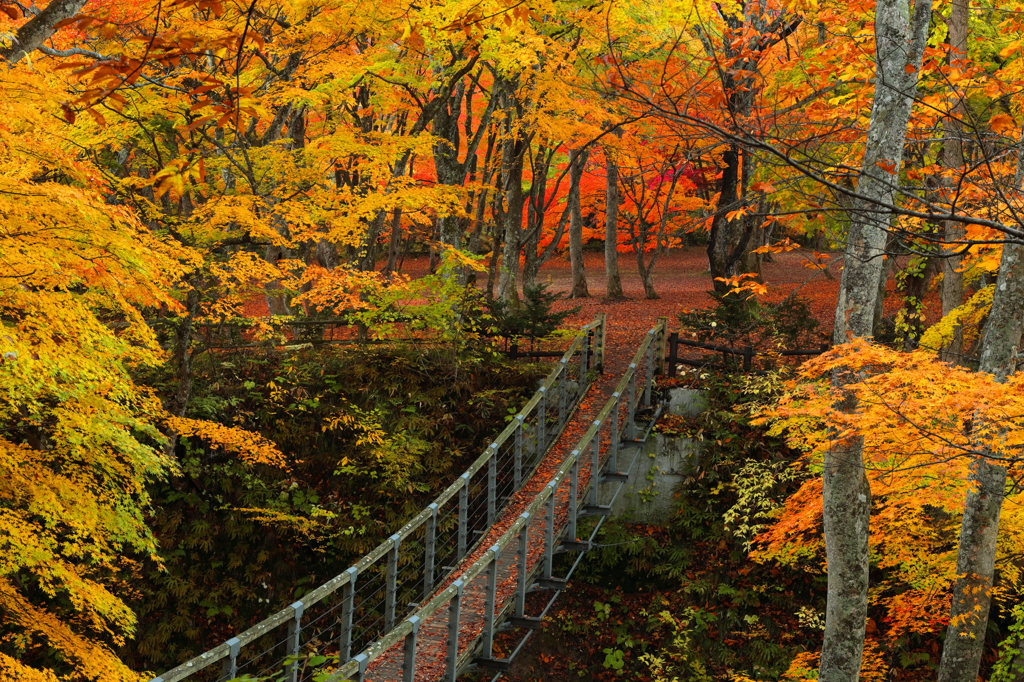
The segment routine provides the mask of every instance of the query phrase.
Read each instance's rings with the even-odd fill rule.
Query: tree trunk
[[[609,147],[605,149],[606,169],[606,201],[605,246],[606,295],[610,299],[620,299],[624,297],[618,263],[618,216],[620,200],[620,194],[618,184],[618,168],[615,161],[613,149]]]
[[[463,110],[463,99],[470,103],[471,99],[466,97],[466,82],[460,79],[454,86],[449,97],[444,102],[438,101],[432,122],[432,131],[436,138],[433,153],[438,184],[463,187],[467,177],[470,163],[475,155],[499,98],[493,94],[479,120],[475,131],[470,130],[470,115],[467,111],[466,132],[466,147],[463,160],[459,160],[462,149],[462,133],[459,125]],[[442,244],[461,249],[464,223],[460,216],[448,215],[438,219],[439,240]]]
[[[497,132],[493,127],[488,136],[488,143],[483,162],[480,170],[481,174],[480,181],[481,188],[474,197],[475,203],[473,226],[473,232],[470,242],[470,252],[480,256],[488,250],[480,248],[484,231],[486,211],[489,194],[488,187],[492,181],[495,170],[492,163],[492,157],[497,141]]]
[[[645,294],[645,299],[652,300],[661,298],[655,291],[653,279],[654,263],[654,259],[650,264],[645,264],[643,250],[638,248],[635,252],[638,271],[640,275]]]
[[[0,47],[0,58],[8,61],[9,65],[15,64],[45,43],[55,32],[55,25],[61,21],[74,17],[86,4],[86,0],[52,0],[44,9],[19,28],[8,46]]]
[[[720,295],[725,295],[729,289],[728,285],[718,279],[737,275],[735,262],[730,259],[730,254],[736,249],[729,244],[736,244],[742,236],[742,217],[738,220],[729,220],[725,214],[739,208],[738,188],[740,183],[740,150],[732,145],[723,155],[724,166],[719,185],[719,197],[709,234],[707,249],[710,270],[715,291]]]
[[[194,321],[199,312],[199,282],[191,282],[186,299],[186,314],[178,319],[174,326],[174,346],[173,359],[176,371],[177,386],[167,410],[178,417],[183,417],[187,414],[194,387],[194,378],[192,364],[195,353],[193,346],[195,339],[195,326]],[[170,429],[167,434],[168,440],[163,450],[166,455],[173,455],[179,440],[179,432]]]
[[[762,3],[740,3],[742,13],[730,12],[723,15],[727,28],[722,47],[729,69],[719,69],[722,89],[726,97],[729,116],[740,122],[750,116],[755,98],[764,81],[759,71],[763,53],[795,31],[803,18],[786,12],[764,12]],[[723,155],[724,168],[720,182],[719,198],[709,235],[708,254],[712,278],[734,277],[745,272],[748,252],[755,246],[750,241],[756,226],[750,216],[730,220],[725,216],[745,205],[746,186],[751,176],[751,157],[734,143]],[[716,292],[720,297],[728,293],[729,287],[725,282],[712,281]],[[705,37],[703,41],[710,57],[715,52],[711,41]]]
[[[392,215],[392,221],[388,246],[388,256],[385,268],[385,272],[392,273],[397,272],[398,266],[399,248],[400,248],[402,232],[401,227],[401,216],[402,212],[401,208],[395,208]]]
[[[659,221],[653,235],[654,243],[649,262],[645,262],[644,258],[645,248],[651,232],[649,224],[641,217],[637,229],[639,238],[634,244],[638,268],[645,291],[645,298],[649,300],[660,299],[654,288],[653,274],[657,261],[664,250],[665,234],[667,230],[670,213],[669,208],[680,177],[679,173],[675,174],[666,192],[662,203]]]
[[[949,115],[943,124],[943,165],[948,169],[962,169],[965,163],[963,141],[963,117],[966,112],[966,105],[954,89],[950,94],[954,102]],[[951,65],[966,58],[969,24],[968,18],[969,0],[952,0],[951,15],[947,20],[949,53],[947,60]],[[962,304],[964,297],[963,275],[958,269],[963,258],[959,255],[947,255],[942,260],[942,270],[943,276],[940,291],[940,295],[943,317]],[[962,328],[955,328],[952,342],[940,351],[940,358],[949,362],[959,363],[963,340]],[[943,226],[944,238],[948,243],[963,239],[964,231],[961,224],[950,221]],[[954,254],[961,247],[954,245],[947,249],[947,254]]]
[[[275,279],[264,284],[265,297],[270,315],[292,315],[281,279]],[[266,261],[276,267],[280,259],[290,257],[289,250],[277,245],[271,245],[266,247],[264,255]]]
[[[570,186],[567,200],[570,213],[569,220],[569,229],[570,237],[569,242],[570,260],[572,275],[572,287],[570,297],[575,298],[582,298],[589,297],[583,255],[583,248],[582,235],[583,222],[580,204],[581,198],[581,181],[583,171],[589,152],[585,150],[571,150],[569,154],[570,174]]]
[[[975,682],[979,673],[991,603],[999,519],[1006,483],[1007,471],[1004,465],[978,457],[972,464],[960,535],[957,560],[957,580],[954,586],[951,610],[938,677],[939,682]],[[1008,242],[1004,246],[991,311],[982,337],[979,371],[991,374],[1001,383],[1015,372],[1024,324],[1024,245]],[[1018,160],[1017,186],[1019,187],[1024,161],[1024,154]]]
[[[528,147],[528,141],[518,137],[504,140],[502,147],[502,185],[503,191],[496,199],[504,228],[504,239],[497,297],[502,300],[507,301],[514,307],[519,306],[519,259],[522,243],[522,227],[524,207],[526,198],[522,188],[525,154]]]
[[[523,242],[524,263],[522,280],[524,289],[535,285],[538,271],[543,262],[539,249],[539,243],[549,205],[547,198],[548,192],[548,175],[555,150],[550,148],[542,141],[537,147],[532,155],[531,170],[532,181],[527,199],[526,226]]]
[[[461,132],[459,126],[459,120],[465,85],[461,82],[456,85],[452,94],[438,109],[433,122],[433,133],[437,138],[433,152],[438,184],[461,186],[465,180],[466,166],[459,161],[461,142]],[[449,215],[438,218],[439,240],[442,244],[457,248],[461,247],[462,220],[458,215]]]
[[[876,4],[876,85],[861,174],[857,187],[860,197],[854,202],[836,313],[834,343],[838,345],[857,337],[869,337],[873,334],[880,283],[884,275],[884,253],[891,212],[879,207],[894,201],[892,186],[898,175],[931,12],[931,0],[916,0],[912,23],[904,0],[878,0]],[[859,681],[866,624],[869,554],[870,491],[863,463],[863,441],[851,438],[825,452],[823,471],[823,517],[828,567],[828,585],[826,619],[819,673],[820,682],[855,682]],[[833,373],[832,382],[840,396],[837,407],[850,415],[858,410],[857,401],[842,388],[857,378],[839,369]],[[891,173],[878,166],[881,161]]]
[[[493,245],[488,266],[488,278],[485,290],[485,297],[491,300],[494,296],[494,289],[498,276],[499,258],[502,248],[501,231],[496,223],[492,223],[492,239]]]

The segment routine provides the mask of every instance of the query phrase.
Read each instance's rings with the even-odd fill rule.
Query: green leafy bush
[[[738,347],[751,346],[758,350],[813,348],[821,343],[822,337],[817,331],[818,325],[808,300],[797,296],[790,296],[777,303],[760,303],[754,298],[742,299],[731,297],[719,298],[718,303],[714,308],[681,312],[678,316],[681,327],[698,341]]]
[[[562,294],[548,291],[546,284],[539,283],[524,289],[524,296],[519,306],[514,306],[505,301],[498,299],[491,300],[486,303],[496,335],[511,340],[529,339],[536,340],[549,336],[559,328],[567,318],[581,310],[581,305],[559,312],[552,310],[555,303],[563,298]]]

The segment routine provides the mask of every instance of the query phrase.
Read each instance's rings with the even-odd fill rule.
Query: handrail
[[[614,468],[614,458],[620,442],[633,441],[637,411],[654,406],[653,387],[656,374],[662,371],[660,357],[667,334],[667,318],[660,318],[658,324],[647,333],[615,390],[579,441],[549,481],[514,521],[478,559],[395,628],[351,660],[347,661],[327,677],[328,682],[350,680],[365,681],[371,664],[400,659],[402,680],[416,679],[417,633],[425,625],[445,615],[441,612],[447,605],[449,612],[449,637],[445,642],[448,652],[443,680],[454,682],[459,671],[472,659],[477,657],[476,646],[482,639],[485,644],[480,660],[505,665],[508,660],[494,661],[487,638],[492,636],[499,621],[515,602],[518,617],[522,617],[522,598],[529,578],[540,569],[550,581],[551,560],[555,550],[554,533],[556,496],[566,492],[568,517],[558,530],[559,537],[568,528],[575,530],[576,516],[582,512],[580,502],[588,496],[596,503],[596,496],[590,493],[600,481],[601,463],[599,457],[601,428],[605,427],[608,433],[608,446],[603,464]],[[488,585],[483,628],[463,645],[460,641],[461,612],[459,604],[467,587],[497,571],[500,556],[518,543],[521,547],[517,563],[519,589],[499,603],[493,576]],[[544,556],[538,557],[531,570],[522,533],[529,540],[529,526],[540,521],[547,523]],[[582,488],[577,483],[581,463],[588,448],[592,451],[590,474]],[[626,400],[626,430],[619,430],[620,406]],[[608,510],[592,503],[591,512],[601,513]],[[646,373],[641,377],[638,370],[646,358]],[[571,480],[568,491],[560,490],[568,476]],[[370,670],[369,675],[375,679],[393,679],[383,677],[379,678]],[[637,379],[643,379],[638,397]],[[405,639],[402,652],[396,650]]]
[[[289,655],[297,655],[302,627],[301,620],[304,613],[329,596],[346,587],[341,619],[347,621],[349,646],[352,642],[354,602],[359,578],[384,557],[389,556],[386,612],[394,619],[397,608],[396,588],[397,574],[400,570],[400,547],[420,528],[437,530],[438,511],[459,495],[458,559],[468,551],[469,512],[469,489],[473,477],[487,467],[487,528],[499,510],[495,481],[498,464],[499,449],[511,441],[515,443],[515,475],[519,481],[528,480],[549,445],[554,442],[579,400],[589,388],[588,375],[591,369],[604,368],[604,345],[606,317],[603,313],[581,328],[560,360],[531,398],[479,457],[429,505],[399,530],[360,559],[350,568],[308,593],[300,600],[284,608],[229,640],[154,678],[149,682],[178,682],[218,662],[222,663],[221,679],[231,679],[237,675],[242,649],[282,625],[289,624]],[[531,436],[537,441],[533,465],[521,470],[521,457],[528,430],[527,421],[536,418]],[[424,541],[427,547],[425,593],[433,590],[433,539]],[[548,402],[556,398],[558,414],[555,427],[548,432]],[[569,378],[570,363],[575,358],[579,359],[576,387],[571,389]]]

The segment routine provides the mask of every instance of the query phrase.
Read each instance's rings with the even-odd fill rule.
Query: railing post
[[[607,336],[607,317],[606,313],[599,313],[598,349],[599,349],[597,358],[602,375],[605,369],[605,356],[607,345],[606,346]]]
[[[427,506],[431,511],[431,516],[426,520],[425,541],[424,570],[424,583],[423,598],[426,599],[433,590],[435,562],[438,506],[435,502]]]
[[[298,659],[300,651],[301,641],[301,620],[304,609],[304,605],[302,601],[297,601],[290,605],[293,609],[293,617],[288,626],[289,652],[290,661],[286,667],[286,671],[287,679],[291,682],[297,682],[297,678],[299,670],[299,663]]]
[[[339,642],[339,658],[341,663],[347,662],[351,657],[352,634],[354,615],[354,601],[356,589],[356,583],[358,576],[358,568],[354,566],[346,570],[349,575],[348,583],[344,587],[345,591],[342,602],[342,612],[340,620],[341,624]]]
[[[237,637],[233,637],[226,642],[229,648],[229,656],[225,658],[222,664],[222,668],[221,677],[227,679],[233,679],[238,676],[237,665],[237,659],[240,652],[240,641]]]
[[[559,428],[562,428],[565,424],[567,409],[567,387],[569,376],[568,366],[564,357],[559,361],[562,367],[558,393],[558,420]]]
[[[668,332],[669,328],[668,317],[658,317],[658,323],[660,328],[656,350],[657,356],[656,374],[662,375],[666,375],[666,354],[668,338]]]
[[[518,543],[517,562],[518,566],[517,575],[517,586],[515,608],[515,617],[523,617],[525,612],[525,602],[527,587],[528,568],[527,564],[528,560],[529,527],[530,521],[530,515],[524,512],[520,517],[525,520],[518,534]]]
[[[678,332],[673,332],[669,337],[669,348],[667,362],[667,375],[673,378],[676,374],[676,367],[678,358],[679,338]]]
[[[370,661],[366,654],[358,654],[353,659],[358,665],[355,680],[355,682],[363,682],[366,670]]]
[[[653,376],[654,378],[654,363],[655,339],[652,338],[645,354],[645,371],[643,393],[643,405],[646,407],[651,407]]]
[[[463,595],[464,585],[463,580],[457,580],[452,584],[456,589],[456,593],[452,598],[449,608],[448,637],[446,657],[446,669],[444,679],[448,682],[455,682],[457,671],[458,647],[461,599]]]
[[[500,549],[499,545],[493,545],[489,550],[493,554],[487,570],[485,603],[484,612],[484,625],[482,635],[482,653],[484,658],[492,658],[493,652],[494,625],[496,601],[498,564]]]
[[[398,563],[401,539],[401,535],[395,534],[389,538],[393,542],[393,546],[389,554],[386,570],[385,611],[385,628],[388,632],[394,628],[397,594]]]
[[[752,346],[744,346],[743,357],[743,369],[748,372],[751,370],[752,364],[753,354],[753,350]]]
[[[554,517],[555,499],[557,492],[557,486],[555,480],[547,485],[550,489],[550,495],[547,501],[545,533],[545,547],[544,562],[542,573],[543,578],[552,578],[554,546]]]
[[[547,387],[543,386],[539,389],[540,397],[537,406],[537,452],[533,454],[537,457],[541,457],[547,449],[547,427],[546,423],[547,401]]]
[[[522,483],[522,466],[523,444],[523,415],[520,414],[516,416],[517,424],[515,431],[515,436],[513,469],[514,489],[518,491]]]
[[[570,472],[570,485],[568,505],[567,535],[570,541],[575,541],[577,532],[578,484],[580,450],[574,450],[570,455],[574,460]],[[594,439],[595,444],[600,441],[596,438]]]
[[[497,495],[497,484],[498,446],[496,442],[490,445],[491,454],[488,461],[487,480],[487,526],[490,527],[494,522],[496,517]]]
[[[461,559],[465,554],[467,549],[468,527],[469,485],[471,475],[467,472],[461,476],[464,482],[459,494],[458,523],[458,554],[457,559]]]
[[[414,682],[415,678],[417,639],[421,621],[420,616],[412,616],[408,619],[411,625],[411,630],[405,639],[403,669],[403,682]]]
[[[630,441],[635,440],[635,426],[634,415],[636,404],[636,371],[637,367],[635,363],[631,363],[626,371],[632,374],[629,383],[629,387],[627,403],[626,428],[625,431],[626,439]]]
[[[590,367],[591,346],[594,332],[592,329],[586,331],[581,353],[581,384],[582,382],[582,377],[589,371]]]
[[[620,418],[621,396],[619,392],[615,392],[611,395],[614,400],[613,408],[611,411],[611,421],[609,425],[609,442],[608,465],[609,471],[617,472],[617,456],[620,445],[620,437],[619,432]]]

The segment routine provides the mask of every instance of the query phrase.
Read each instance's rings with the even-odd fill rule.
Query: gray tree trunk
[[[552,255],[564,231],[564,226],[560,223],[556,230],[552,241],[541,251],[539,244],[546,217],[562,180],[562,176],[557,177],[549,200],[548,175],[558,147],[552,148],[545,141],[541,141],[536,147],[532,154],[531,173],[532,179],[527,205],[526,229],[524,239],[523,289],[535,286],[539,269]]]
[[[963,124],[962,119],[966,112],[965,102],[957,91],[951,90],[950,96],[954,103],[949,115],[944,123],[943,164],[947,169],[960,169],[964,166]],[[948,29],[948,63],[953,63],[966,58],[969,26],[968,16],[969,0],[953,0],[950,17],[946,21]],[[950,255],[942,259],[942,281],[940,289],[940,297],[943,317],[962,304],[964,297],[963,274],[958,271],[962,258],[958,255]],[[962,330],[957,326],[952,343],[940,351],[940,358],[950,362],[959,363],[962,350]],[[963,238],[964,232],[962,225],[949,221],[943,227],[945,240],[954,242]],[[961,247],[955,245],[949,250],[954,251]]]
[[[978,457],[972,464],[959,541],[957,561],[957,580],[954,586],[951,610],[938,677],[939,682],[975,682],[978,676],[984,647],[991,601],[999,520],[1006,482],[1006,466]],[[991,311],[983,332],[979,370],[993,375],[1002,383],[1015,372],[1024,326],[1024,244],[1004,244]],[[1018,163],[1018,187],[1020,180],[1023,156]]]
[[[522,187],[524,159],[528,144],[526,140],[517,138],[505,140],[502,145],[502,186],[505,206],[501,214],[504,225],[504,244],[502,255],[497,297],[502,300],[510,302],[514,307],[519,305],[518,277],[520,268],[519,259],[522,243],[522,225],[526,198]],[[501,197],[497,197],[496,202],[502,203]]]
[[[618,185],[619,175],[613,149],[609,147],[605,149],[606,169],[606,201],[605,246],[606,295],[610,299],[620,299],[624,297],[618,263],[618,216],[620,201],[620,193]]]
[[[55,32],[54,26],[61,21],[74,17],[86,5],[86,0],[52,0],[48,6],[19,28],[9,46],[0,48],[0,57],[12,65],[18,62],[29,54],[43,45]]]
[[[455,86],[450,99],[439,107],[434,118],[432,131],[438,138],[434,146],[434,159],[438,184],[461,186],[465,180],[467,170],[465,162],[460,162],[461,133],[459,123],[465,86],[463,82]],[[461,249],[461,241],[463,224],[460,216],[450,215],[438,218],[439,237],[440,243]]]
[[[931,0],[916,0],[912,23],[906,0],[877,0],[875,16],[876,48],[876,85],[862,169],[857,188],[859,197],[850,211],[850,226],[836,314],[834,343],[841,344],[857,337],[870,337],[873,333],[881,280],[884,275],[883,253],[892,212],[883,208],[894,200],[893,188],[897,181],[930,18]],[[869,554],[870,491],[864,468],[862,440],[851,439],[826,451],[823,470],[823,516],[828,567],[828,586],[826,616],[819,675],[821,682],[855,682],[859,681],[866,624]],[[852,395],[843,395],[841,389],[856,378],[846,371],[836,371],[831,380],[842,396],[836,407],[850,414],[859,408]]]
[[[570,261],[572,276],[572,287],[570,297],[575,298],[584,298],[589,296],[584,264],[582,234],[583,221],[580,203],[581,199],[581,182],[583,170],[590,152],[583,150],[571,150],[569,154],[570,174],[570,186],[567,200],[570,213],[569,220],[569,243]]]

